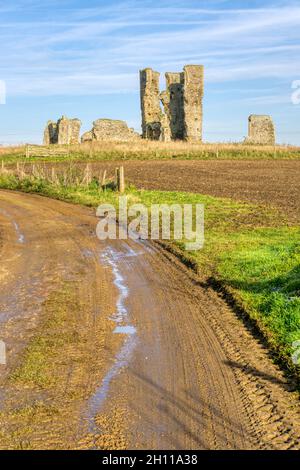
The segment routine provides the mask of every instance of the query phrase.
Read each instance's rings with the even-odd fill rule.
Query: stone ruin
[[[44,145],[57,144],[58,142],[58,127],[56,122],[49,120],[47,123],[44,133],[43,143]]]
[[[69,119],[63,115],[57,122],[52,121],[48,121],[45,129],[43,142],[45,146],[46,145],[56,144],[63,145],[75,144],[79,143],[81,123],[80,119]]]
[[[275,129],[274,124],[271,117],[267,115],[250,115],[249,118],[248,136],[245,140],[245,143],[249,144],[268,145],[275,145]]]
[[[182,73],[166,73],[166,91],[160,92],[159,84],[160,74],[149,68],[140,71],[140,84],[141,100],[142,122],[142,135],[144,139],[167,141],[175,140],[198,141],[202,141],[202,125],[203,109],[202,105],[204,90],[204,67],[201,65],[186,65]]]
[[[99,119],[94,121],[92,130],[87,132],[82,135],[81,142],[102,141],[120,141],[125,142],[130,141],[134,141],[140,139],[140,135],[135,132],[134,129],[128,128],[126,121],[119,120],[103,119]]]
[[[148,68],[140,71],[140,92],[142,119],[142,137],[146,139],[166,142],[178,140],[192,142],[202,142],[203,101],[204,87],[204,67],[200,65],[185,65],[183,72],[175,73],[168,72],[165,74],[166,80],[166,90],[160,93],[160,73]],[[127,142],[139,140],[141,136],[133,129],[128,127],[125,121],[108,119],[99,119],[93,122],[93,128],[82,135],[81,142],[104,141],[112,141]],[[79,143],[81,123],[80,119],[72,119],[63,116],[57,122],[48,121],[44,134],[44,145],[55,144],[66,145]],[[271,117],[267,115],[249,115],[249,122],[248,137],[244,140],[244,144],[267,145],[275,146],[275,128]]]

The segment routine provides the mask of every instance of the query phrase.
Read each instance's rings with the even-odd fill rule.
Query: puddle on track
[[[89,401],[87,409],[86,418],[89,423],[89,432],[97,432],[97,427],[94,420],[97,414],[101,409],[108,395],[112,380],[117,376],[121,369],[127,366],[131,358],[137,342],[137,330],[129,321],[129,313],[126,304],[126,300],[129,294],[129,290],[124,277],[121,272],[119,264],[120,260],[125,258],[137,256],[144,253],[135,251],[126,245],[126,252],[121,252],[109,247],[100,255],[100,263],[104,266],[108,266],[111,268],[114,278],[113,284],[117,287],[119,294],[116,304],[116,311],[111,319],[117,324],[113,334],[121,334],[125,336],[124,342],[121,348],[116,355],[112,366],[107,373],[96,391]]]
[[[23,233],[22,233],[18,224],[8,212],[3,209],[0,208],[0,212],[7,218],[9,219],[15,230],[17,235],[17,239],[18,243],[23,244],[25,241],[25,237]]]
[[[136,333],[136,328],[134,326],[128,325],[126,326],[117,326],[114,331],[114,333],[119,334],[123,334],[132,335]]]

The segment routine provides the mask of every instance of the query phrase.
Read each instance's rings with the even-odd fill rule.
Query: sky
[[[268,0],[161,0],[157,2],[145,0],[42,0],[16,0],[9,2],[0,0],[0,144],[41,143],[45,124],[49,119],[56,120],[63,114],[71,118],[78,117],[82,122],[82,132],[91,129],[93,121],[100,118],[122,119],[140,132],[139,70],[148,66],[161,73],[161,88],[164,89],[164,74],[168,71],[181,71],[185,64],[202,64],[205,68],[205,84],[203,137],[206,142],[239,142],[247,135],[248,115],[253,114],[271,114],[275,122],[278,142],[286,144],[300,144],[300,102],[292,99],[300,85],[300,1]]]

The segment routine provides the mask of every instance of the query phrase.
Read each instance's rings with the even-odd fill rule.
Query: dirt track
[[[296,399],[284,377],[268,358],[268,354],[219,296],[210,288],[197,279],[170,255],[149,244],[120,241],[101,243],[95,236],[96,219],[90,210],[35,196],[0,191],[0,232],[2,236],[0,282],[0,338],[6,342],[8,353],[7,367],[1,366],[1,448],[104,448],[201,449],[276,449],[299,448],[300,420]],[[49,334],[49,325],[63,342],[63,348],[58,341],[54,352],[48,351],[53,360],[48,364],[57,380],[38,387],[31,370],[17,381],[11,379],[24,362],[24,351],[38,336],[40,345],[44,336]],[[53,313],[63,308],[66,315],[61,325],[46,323],[51,295],[55,301]],[[68,290],[63,297],[56,294],[67,284]]]
[[[127,179],[139,188],[178,191],[188,191],[222,197],[228,197],[252,203],[259,203],[276,206],[289,215],[291,221],[300,221],[300,161],[268,160],[255,161],[237,160],[233,161],[227,160],[192,161],[176,160],[177,161],[163,160],[159,161],[148,161],[98,162],[93,164],[95,174],[98,174],[100,169],[110,169],[113,175],[115,167],[121,164],[125,166]]]

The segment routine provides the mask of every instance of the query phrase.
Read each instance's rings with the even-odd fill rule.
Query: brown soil
[[[276,206],[289,215],[291,221],[300,221],[300,161],[278,161],[262,160],[258,161],[230,160],[219,161],[215,160],[205,161],[198,160],[176,161],[165,160],[167,161],[148,161],[98,162],[93,164],[95,175],[104,168],[109,169],[111,176],[117,165],[124,165],[127,180],[139,188],[175,191],[188,191],[222,197],[227,197],[252,203],[259,203]]]
[[[0,223],[4,237],[1,252],[1,290],[0,294],[1,336],[8,348],[8,365],[1,368],[1,448],[89,448],[112,449],[136,448],[157,449],[299,449],[300,419],[296,398],[288,381],[268,357],[268,352],[253,336],[212,288],[201,282],[171,255],[147,243],[120,241],[100,242],[94,235],[97,221],[90,210],[36,196],[0,191]],[[54,338],[61,338],[49,352],[51,360],[47,363],[54,380],[40,384],[31,369],[26,368],[26,349],[31,352],[33,343],[41,347],[43,337],[48,339],[49,326]],[[61,309],[65,315],[59,324],[50,321]],[[112,332],[116,325],[126,327],[118,334]],[[114,314],[121,311],[118,324]]]

